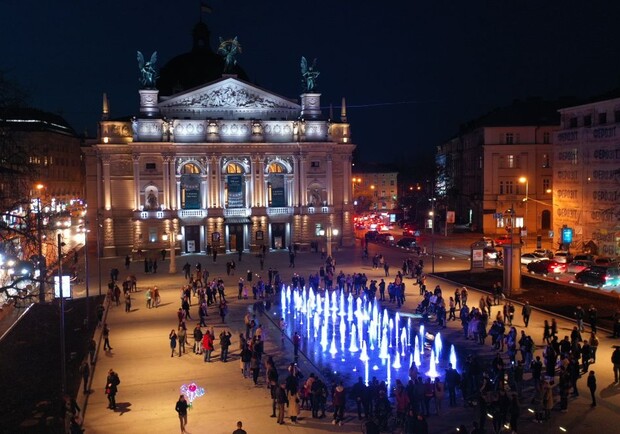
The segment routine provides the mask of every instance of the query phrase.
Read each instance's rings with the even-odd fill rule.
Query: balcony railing
[[[225,218],[232,217],[248,217],[252,214],[249,208],[227,208],[223,210],[224,216]]]
[[[148,211],[134,211],[134,217],[136,220],[141,219],[139,220],[154,219],[170,219],[172,214],[171,210],[150,210]]]
[[[268,207],[267,210],[267,215],[271,216],[280,215],[292,215],[293,213],[293,207]]]
[[[199,209],[180,209],[182,210],[178,210],[178,217],[183,219],[184,218],[202,218],[207,217],[208,213],[207,210]]]

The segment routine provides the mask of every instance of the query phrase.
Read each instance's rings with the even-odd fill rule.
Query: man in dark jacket
[[[110,369],[107,377],[106,384],[106,388],[105,390],[108,397],[109,404],[108,408],[115,410],[116,408],[115,396],[117,392],[117,388],[120,383],[120,379],[117,373]]]
[[[180,422],[181,433],[185,433],[185,427],[187,424],[187,416],[188,404],[186,400],[184,395],[180,395],[179,399],[176,404],[175,409],[178,414]]]
[[[277,422],[279,424],[284,424],[285,405],[288,404],[288,400],[285,387],[287,386],[283,382],[278,389],[276,395],[276,399],[278,411]]]

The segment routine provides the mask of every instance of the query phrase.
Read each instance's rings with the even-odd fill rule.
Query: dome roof
[[[210,45],[210,32],[206,23],[200,22],[194,27],[192,34],[193,38],[193,47],[191,51],[175,57],[165,64],[161,69],[157,84],[160,94],[165,96],[174,94],[220,79],[223,73],[225,64],[224,58],[213,51]],[[250,81],[244,70],[237,63],[231,74],[235,74],[244,81]]]

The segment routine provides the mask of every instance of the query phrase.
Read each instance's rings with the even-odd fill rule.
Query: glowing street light
[[[525,177],[520,177],[518,181],[522,184],[525,184],[525,196],[523,200],[525,203],[525,211],[524,232],[524,245],[527,245],[527,232],[528,214],[528,210],[529,188],[529,183],[527,178]]]

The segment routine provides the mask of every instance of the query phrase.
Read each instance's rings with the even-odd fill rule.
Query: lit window
[[[515,156],[513,155],[508,155],[505,157],[506,161],[506,166],[509,168],[515,168]]]
[[[227,165],[226,169],[226,173],[231,174],[240,174],[244,173],[243,167],[236,163],[231,163]]]

